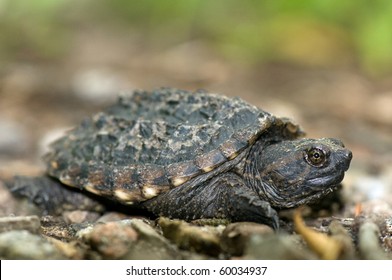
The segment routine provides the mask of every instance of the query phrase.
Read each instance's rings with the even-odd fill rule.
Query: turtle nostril
[[[349,160],[353,159],[352,158],[352,152],[350,150],[346,149],[342,149],[338,151],[338,152],[342,158]]]
[[[352,152],[350,150],[344,149],[340,151],[340,154],[342,159],[342,163],[344,167],[343,167],[345,171],[348,170],[349,167],[352,159]]]
[[[351,160],[353,156],[352,157],[352,152],[350,150],[346,150],[346,154],[345,155],[347,159]]]

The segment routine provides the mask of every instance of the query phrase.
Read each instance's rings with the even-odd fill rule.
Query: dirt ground
[[[48,143],[58,137],[65,130],[77,124],[86,116],[113,102],[119,92],[138,88],[149,89],[165,86],[194,90],[200,88],[230,96],[238,96],[276,115],[290,117],[302,126],[309,138],[330,137],[340,138],[353,153],[352,164],[343,182],[344,207],[333,214],[343,222],[361,217],[362,221],[376,221],[379,243],[385,253],[392,253],[392,79],[374,80],[353,69],[326,69],[279,64],[269,64],[249,67],[233,61],[227,61],[198,41],[191,41],[168,49],[152,50],[141,48],[137,42],[119,37],[110,38],[98,32],[78,39],[67,56],[58,61],[32,62],[20,61],[8,64],[0,69],[0,177],[7,180],[14,175],[35,175],[43,172],[43,165],[40,158],[47,148]],[[11,209],[4,209],[6,197],[0,197],[2,216],[14,214]]]

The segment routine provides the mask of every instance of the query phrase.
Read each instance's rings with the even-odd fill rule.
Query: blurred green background
[[[298,0],[244,1],[226,0],[204,1],[191,0],[183,1],[167,0],[163,1],[147,0],[139,1],[117,0],[37,0],[33,1],[19,0],[0,0],[0,58],[2,63],[21,60],[43,61],[60,60],[70,49],[76,32],[80,26],[92,26],[97,29],[104,28],[121,32],[126,36],[138,37],[138,43],[147,48],[161,48],[192,40],[200,40],[225,58],[246,65],[252,65],[269,62],[281,62],[293,64],[327,67],[354,67],[367,74],[377,77],[388,75],[392,70],[392,1],[378,0],[337,1],[333,0]]]

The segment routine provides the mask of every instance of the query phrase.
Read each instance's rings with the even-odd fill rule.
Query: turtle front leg
[[[144,207],[156,215],[187,220],[204,219],[227,219],[231,221],[249,221],[261,223],[269,225],[275,229],[279,228],[279,221],[277,213],[268,202],[261,200],[259,196],[250,188],[245,183],[243,179],[234,173],[224,173],[206,182],[196,185],[186,185],[177,187],[166,193],[143,203]]]

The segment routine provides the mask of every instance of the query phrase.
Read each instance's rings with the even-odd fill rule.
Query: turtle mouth
[[[311,193],[307,196],[303,198],[298,201],[297,205],[309,204],[310,203],[315,202],[319,200],[329,194],[335,191],[339,188],[340,184],[335,184],[337,185],[330,185],[321,189],[316,190],[316,191]]]
[[[321,177],[317,177],[307,180],[305,184],[304,188],[308,188],[312,190],[314,190],[318,192],[321,190],[322,191],[327,187],[328,187],[332,185],[336,185],[340,183],[343,179],[345,174],[344,172],[339,172],[339,173]]]
[[[330,185],[326,187],[315,189],[309,190],[304,190],[304,188],[308,188],[306,186],[300,189],[302,190],[296,194],[292,195],[289,199],[285,200],[285,203],[281,203],[279,208],[292,208],[297,207],[301,205],[310,204],[314,202],[318,201],[327,195],[335,191],[339,188],[340,184],[335,184],[337,185]]]
[[[281,208],[291,208],[296,207],[301,205],[315,202],[319,200],[323,197],[335,191],[339,188],[340,184],[344,177],[344,172],[342,172],[337,174],[321,177],[314,178],[307,181],[302,184],[295,187],[296,189],[291,192],[289,196],[284,201],[284,206]]]
[[[306,182],[306,184],[298,188],[298,190],[293,193],[292,200],[292,207],[298,206],[304,204],[308,204],[314,202],[335,191],[339,188],[340,184],[344,177],[344,171],[334,175],[330,175],[325,177],[317,178],[312,179]]]

